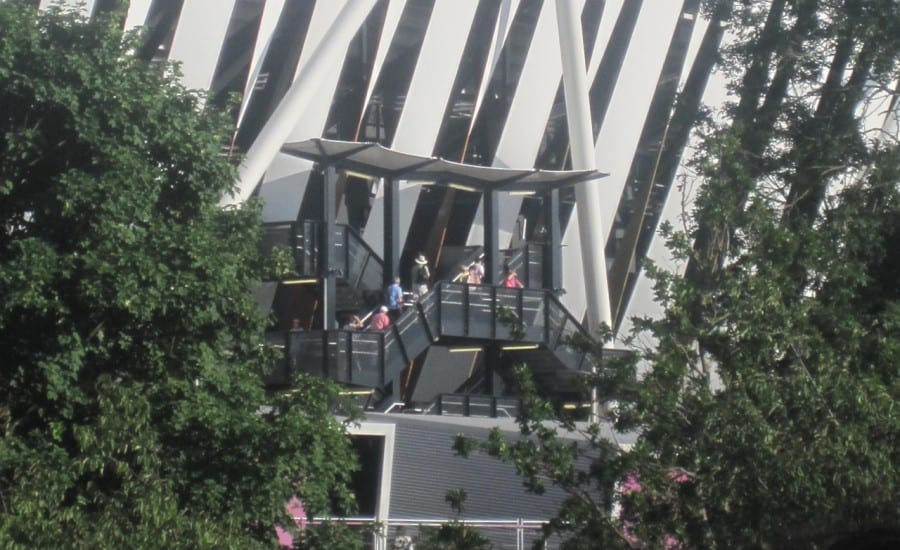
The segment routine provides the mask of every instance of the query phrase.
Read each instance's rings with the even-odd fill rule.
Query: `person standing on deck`
[[[411,276],[414,296],[418,298],[427,293],[431,275],[428,265],[428,261],[423,253],[419,253],[415,260],[415,264],[412,269]]]
[[[403,292],[400,283],[400,277],[395,277],[392,284],[387,287],[387,305],[391,319],[396,319],[400,312],[403,304]]]
[[[524,286],[517,276],[516,272],[507,265],[504,268],[504,275],[501,284],[502,287],[507,288],[524,288]]]

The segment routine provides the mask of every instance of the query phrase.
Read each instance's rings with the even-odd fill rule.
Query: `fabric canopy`
[[[338,170],[346,170],[374,177],[416,180],[473,192],[500,191],[539,192],[599,179],[609,175],[595,170],[555,171],[532,169],[510,169],[463,164],[438,158],[413,155],[393,150],[376,143],[363,143],[314,138],[304,141],[285,144],[281,152],[333,167]]]

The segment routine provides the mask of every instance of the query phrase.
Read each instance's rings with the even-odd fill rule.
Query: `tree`
[[[143,62],[135,57],[139,37],[123,34],[115,17],[88,22],[68,12],[38,12],[21,1],[0,2],[0,294],[0,388],[0,538],[18,547],[243,547],[275,544],[274,524],[290,525],[283,506],[293,493],[302,497],[307,511],[321,514],[349,500],[345,484],[355,462],[342,426],[330,411],[337,391],[322,379],[300,378],[289,395],[267,395],[260,378],[275,357],[262,343],[264,323],[250,297],[261,270],[256,250],[259,210],[252,205],[222,210],[217,203],[235,182],[235,168],[219,153],[229,134],[226,118],[203,107],[203,97],[178,85],[175,67]]]
[[[660,318],[636,320],[637,329],[654,343],[637,351],[643,374],[630,378],[632,366],[607,367],[591,382],[620,404],[614,419],[619,430],[638,430],[637,444],[626,450],[603,438],[597,425],[583,428],[584,444],[564,447],[555,430],[580,428],[571,423],[548,426],[548,407],[529,392],[521,427],[529,437],[512,443],[495,437],[477,447],[515,464],[531,489],[553,482],[571,495],[548,530],[568,533],[567,548],[589,548],[598,541],[614,546],[708,548],[759,547],[821,548],[841,544],[896,544],[900,538],[900,468],[900,425],[898,365],[900,361],[900,264],[896,252],[900,229],[900,144],[870,122],[884,119],[887,108],[897,109],[900,68],[900,19],[896,1],[773,0],[769,2],[709,1],[709,12],[726,24],[734,42],[723,49],[722,67],[732,78],[735,100],[716,118],[698,121],[695,130],[702,144],[690,163],[701,185],[694,208],[682,229],[662,227],[673,255],[687,267],[682,275],[647,266],[664,313]],[[472,443],[459,441],[458,450],[471,451]],[[588,468],[577,468],[577,460],[588,460]]]
[[[491,550],[493,546],[488,537],[475,528],[467,524],[459,519],[463,512],[465,500],[467,499],[467,492],[461,489],[448,491],[445,497],[456,515],[455,519],[437,526],[420,526],[420,534],[416,548],[423,550],[454,550],[458,549],[475,550]]]

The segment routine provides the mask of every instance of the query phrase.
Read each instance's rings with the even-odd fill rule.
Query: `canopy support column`
[[[483,192],[484,259],[485,278],[484,283],[494,285],[500,285],[499,259],[500,261],[498,227],[497,222],[499,215],[499,207],[497,199],[497,191],[488,190]]]
[[[322,277],[323,283],[322,301],[323,329],[330,330],[336,327],[336,281],[337,271],[335,265],[336,241],[335,237],[336,225],[336,191],[337,173],[334,167],[329,165],[324,167],[323,174],[323,234],[321,238]]]
[[[559,219],[559,189],[554,189],[544,193],[542,198],[543,202],[543,214],[546,231],[546,239],[544,244],[543,273],[543,287],[556,292],[562,290],[562,264],[561,235]]]
[[[399,181],[392,176],[384,178],[384,184],[383,245],[384,279],[383,283],[385,287],[393,283],[394,278],[400,276],[399,264],[400,260],[400,243],[399,214],[400,210],[399,195]]]

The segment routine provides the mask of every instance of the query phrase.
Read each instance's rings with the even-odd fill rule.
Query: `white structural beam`
[[[284,4],[284,0],[268,0],[264,5],[259,27],[254,44],[247,81],[245,82],[237,124],[239,128],[242,121],[255,87],[264,57],[268,50],[271,38]]]
[[[183,75],[181,81],[187,88],[206,90],[210,88],[217,62],[232,14],[235,0],[194,0],[184,4],[172,42],[169,58],[180,63]]]
[[[511,102],[507,118],[491,165],[500,168],[532,167],[538,155],[556,95],[562,70],[556,13],[552,3],[545,3],[542,7],[522,70],[519,82],[530,84],[517,86]],[[499,232],[499,245],[501,249],[508,246],[516,228],[516,220],[520,212],[522,201],[522,195],[505,194],[498,205],[497,223]],[[481,223],[484,205],[482,201],[474,218],[475,222],[470,230],[467,245],[476,246],[484,243],[484,229]],[[579,0],[570,0],[576,5],[576,9],[581,10],[583,2]]]
[[[393,139],[391,147],[400,151],[425,156],[431,156],[444,119],[445,108],[450,97],[456,76],[456,70],[447,70],[459,66],[472,26],[478,2],[437,2],[434,6]],[[400,190],[399,231],[402,248],[408,235],[420,192],[422,187],[406,180],[399,182]],[[379,186],[363,235],[368,243],[380,256],[383,252],[384,189]]]
[[[125,25],[125,30],[131,30],[136,27],[143,26],[146,20],[152,0],[131,0],[129,4],[128,11],[126,18]]]
[[[246,200],[252,193],[270,164],[296,125],[298,117],[304,110],[315,93],[315,87],[308,84],[324,77],[335,68],[326,62],[347,43],[351,40],[373,7],[374,2],[360,0],[346,3],[327,33],[328,39],[320,42],[306,64],[304,64],[293,84],[279,104],[247,152],[245,159],[239,169],[237,187],[233,194],[223,199],[223,204],[235,204]]]
[[[309,177],[312,172],[313,162],[278,152],[266,169],[258,195],[264,202],[262,216],[265,221],[288,221],[296,218],[309,184]],[[354,33],[346,36],[342,43],[330,50],[330,58],[324,61],[325,65],[338,69],[329,71],[315,79],[297,84],[311,88],[311,94],[305,106],[295,116],[294,125],[284,142],[300,141],[314,137],[323,136],[342,71],[340,69],[345,62]],[[316,2],[296,69],[292,69],[296,83],[318,46],[323,42],[335,39],[328,33],[345,7],[346,2]]]
[[[557,0],[556,3],[567,115],[571,147],[572,169],[597,169],[593,139],[582,33],[579,16],[574,3],[568,0]],[[587,302],[588,330],[592,333],[604,324],[611,327],[612,323],[605,257],[605,235],[600,211],[601,195],[597,182],[580,183],[575,189],[580,238],[582,245],[582,261]]]

